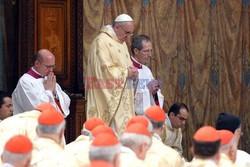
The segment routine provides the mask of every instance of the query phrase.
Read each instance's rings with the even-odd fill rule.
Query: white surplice
[[[66,93],[62,90],[60,86],[56,82],[56,97],[54,97],[53,92],[49,90],[45,90],[44,86],[44,82],[45,78],[39,78],[37,79],[30,75],[26,73],[19,79],[17,86],[12,94],[13,110],[13,114],[15,115],[19,113],[22,113],[26,111],[30,111],[36,108],[36,106],[40,105],[41,103],[48,102],[52,104],[57,110],[62,111],[65,117],[70,114],[69,113],[70,99]],[[56,104],[55,99],[56,98],[59,100],[61,108]]]
[[[153,97],[153,94],[149,91],[148,86],[147,86],[150,81],[155,80],[150,69],[146,66],[142,64],[141,64],[132,57],[131,58],[133,63],[136,62],[134,63],[140,64],[142,68],[140,69],[138,69],[139,75],[138,73],[138,78],[135,96],[135,101],[134,99],[135,105],[135,111],[137,115],[144,115],[145,110],[149,107],[155,105],[155,101]],[[157,92],[159,104],[161,108],[163,107],[164,97],[161,92],[161,90],[158,90]]]

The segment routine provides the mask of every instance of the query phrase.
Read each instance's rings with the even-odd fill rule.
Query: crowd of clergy
[[[238,144],[241,134],[241,123],[239,117],[228,113],[222,113],[217,117],[216,127],[208,126],[203,126],[195,132],[192,139],[193,143],[192,147],[193,157],[192,161],[188,162],[178,150],[163,142],[162,136],[167,125],[166,120],[167,115],[161,107],[157,106],[151,106],[146,110],[144,115],[134,116],[129,120],[123,133],[120,136],[101,119],[96,117],[90,118],[83,124],[81,135],[76,138],[72,143],[65,144],[64,133],[66,123],[63,115],[49,103],[43,103],[31,111],[27,111],[13,116],[8,116],[0,121],[0,145],[1,159],[0,164],[5,167],[48,166],[65,166],[72,167],[76,166],[83,167],[183,167],[200,167],[205,166],[209,167],[218,166],[249,166],[249,155],[245,152],[237,149]]]

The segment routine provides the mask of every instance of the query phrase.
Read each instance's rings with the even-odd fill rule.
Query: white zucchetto
[[[120,14],[119,17],[118,15],[114,21],[117,22],[129,22],[134,20],[128,15],[126,14]]]

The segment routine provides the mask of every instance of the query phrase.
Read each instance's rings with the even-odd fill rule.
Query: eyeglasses
[[[178,117],[181,122],[186,121],[187,121],[187,119],[181,116],[177,115],[175,116]]]
[[[55,69],[56,67],[55,63],[54,65],[47,65],[39,61],[42,65],[48,69]]]
[[[134,34],[132,32],[126,31],[120,24],[120,26],[123,30],[127,36],[132,36]]]
[[[145,54],[153,54],[153,50],[141,50],[138,52],[141,52]]]

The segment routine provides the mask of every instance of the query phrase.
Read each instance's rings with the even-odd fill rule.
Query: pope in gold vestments
[[[134,114],[134,93],[132,88],[126,88],[126,81],[128,74],[128,67],[132,66],[132,64],[126,43],[119,40],[116,35],[111,25],[103,26],[100,33],[94,40],[91,45],[90,51],[87,58],[87,63],[85,83],[87,102],[87,119],[95,116],[103,119],[107,125],[109,125],[119,134],[124,130],[127,122]]]

